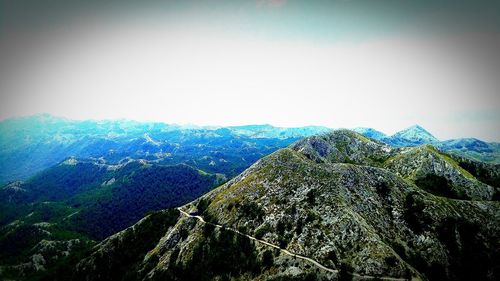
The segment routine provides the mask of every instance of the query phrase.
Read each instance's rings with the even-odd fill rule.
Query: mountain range
[[[229,177],[235,176],[260,158],[303,137],[331,130],[324,127],[281,128],[264,125],[225,127],[204,127],[171,125],[162,123],[140,122],[124,120],[92,121],[75,121],[44,114],[29,117],[10,119],[0,122],[0,184],[16,180],[23,180],[70,157],[103,159],[108,163],[115,164],[126,158],[153,161],[159,164],[170,165],[183,163],[213,173],[222,173]]]
[[[139,122],[127,120],[79,121],[56,117],[46,114],[10,119],[0,122],[0,184],[18,180],[23,180],[70,157],[83,158],[101,158],[110,163],[117,163],[125,158],[142,159],[170,165],[184,163],[211,173],[222,173],[229,177],[236,175],[260,158],[301,138],[328,132],[334,129],[318,126],[312,126],[293,128],[282,128],[269,125],[255,125],[224,127],[204,126],[184,126],[154,122]],[[356,128],[352,130],[369,137],[397,147],[431,144],[446,152],[485,162],[500,163],[500,144],[486,142],[471,138],[440,141],[420,126],[416,125],[389,136],[372,128]]]
[[[414,126],[389,136],[370,128],[357,128],[352,131],[313,126],[297,128],[282,128],[265,125],[222,127],[185,126],[129,121],[76,121],[44,115],[0,121],[0,182],[5,182],[0,189],[0,278],[30,280],[81,280],[133,280],[142,279],[193,280],[208,279],[303,280],[355,278],[465,280],[461,276],[478,276],[487,280],[498,277],[498,268],[490,263],[498,260],[497,241],[500,174],[500,145],[471,138],[440,141],[420,126]],[[232,255],[236,264],[218,264],[228,255]],[[478,251],[463,246],[467,238]],[[203,276],[193,275],[191,268],[206,272]],[[196,214],[210,223],[196,222]],[[466,266],[470,261],[480,269],[472,269]],[[469,255],[484,263],[477,266]],[[481,236],[471,239],[471,231]],[[103,264],[103,259],[114,262]],[[75,267],[79,273],[73,277]]]
[[[475,169],[470,169],[470,160],[445,154],[428,145],[406,148],[395,148],[370,139],[351,131],[340,130],[332,133],[306,138],[261,159],[240,175],[196,200],[179,208],[152,214],[133,226],[104,240],[75,265],[76,272],[66,277],[75,280],[372,280],[498,280],[500,272],[500,206],[498,201],[500,192],[499,167],[475,161]],[[145,245],[140,238],[152,228],[156,236]],[[154,231],[155,221],[162,221],[162,231]],[[130,256],[121,255],[126,248]]]
[[[356,128],[352,130],[363,135],[395,147],[410,147],[425,144],[430,144],[445,152],[484,162],[488,162],[496,164],[500,164],[500,143],[494,142],[488,143],[475,138],[465,138],[440,141],[425,129],[418,125],[415,125],[398,132],[390,136],[388,136],[381,132],[371,128]]]

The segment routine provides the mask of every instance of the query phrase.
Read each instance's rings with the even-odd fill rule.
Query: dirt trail
[[[283,249],[278,246],[257,238],[241,232],[235,229],[224,227],[221,225],[215,224],[210,222],[206,222],[201,216],[192,215],[184,211],[180,208],[177,208],[184,216],[196,219],[203,223],[209,224],[214,226],[218,228],[223,228],[236,233],[244,236],[252,240],[273,248],[277,249],[284,254],[307,261],[313,264],[317,267],[323,270],[333,273],[338,274],[339,270],[329,268],[310,258],[297,254],[291,252],[285,249]],[[385,276],[372,276],[362,275],[355,273],[351,273],[352,276],[365,279],[374,279],[392,281],[404,281],[409,279],[402,278],[398,278]]]

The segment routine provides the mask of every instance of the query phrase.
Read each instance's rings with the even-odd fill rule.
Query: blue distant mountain
[[[359,128],[354,128],[353,131],[354,131],[361,134],[365,136],[376,140],[380,140],[385,137],[386,137],[386,134],[377,130],[371,128],[361,127],[357,127]]]
[[[395,147],[411,147],[426,144],[430,144],[443,151],[449,153],[475,160],[493,163],[500,164],[500,144],[496,143],[488,143],[475,138],[464,138],[441,141],[432,135],[429,131],[418,125],[415,125],[398,132],[390,136],[371,128],[355,128],[353,130],[367,137],[377,140]]]
[[[489,143],[473,138],[464,138],[460,139],[456,139],[443,141],[435,145],[440,149],[444,151],[471,159],[498,164],[500,164],[500,143]]]
[[[329,131],[326,127],[279,128],[268,125],[258,125],[221,127],[182,126],[162,123],[129,121],[131,120],[78,121],[55,117],[46,114],[28,117],[11,119],[0,122],[0,183],[25,179],[44,169],[56,164],[71,156],[78,158],[102,158],[108,163],[116,163],[124,159],[142,159],[165,165],[186,164],[211,173],[219,173],[231,177],[241,172],[260,158],[301,138]]]
[[[116,163],[124,159],[142,159],[166,165],[186,164],[210,173],[220,173],[230,177],[234,176],[262,157],[301,138],[331,131],[330,127],[310,126],[294,128],[284,128],[267,125],[254,125],[223,127],[193,126],[184,126],[154,122],[140,122],[128,120],[78,121],[43,114],[29,117],[9,119],[0,122],[0,183],[25,179],[72,156],[79,158],[102,158],[108,163]],[[421,126],[415,125],[390,136],[371,128],[356,128],[355,131],[373,139],[398,147],[413,146],[424,144],[433,144],[441,150],[478,160],[496,163],[500,163],[500,145],[475,139],[461,139],[440,141]]]
[[[491,147],[491,145],[483,141],[479,140],[475,138],[464,138],[460,139],[455,139],[443,141],[438,145],[449,149],[464,151],[472,151],[480,153],[491,153],[495,150]]]
[[[434,144],[439,142],[439,140],[426,130],[419,125],[415,125],[398,132],[393,135],[389,137],[385,137],[381,139],[384,142],[393,146],[399,147],[414,146],[424,144]]]
[[[276,138],[280,139],[299,138],[315,135],[332,131],[332,129],[326,127],[318,126],[310,126],[290,128],[276,127],[267,124],[265,125],[253,125],[239,126],[227,127],[230,131],[238,135],[243,135],[256,138]]]

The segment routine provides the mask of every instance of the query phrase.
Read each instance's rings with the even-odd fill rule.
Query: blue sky
[[[283,126],[322,125],[332,127],[372,127],[390,133],[417,123],[427,128],[442,139],[469,136],[500,142],[500,78],[500,9],[494,1],[259,1],[109,1],[52,1],[50,6],[39,1],[2,2],[0,28],[0,86],[1,104],[0,119],[45,112],[76,119],[122,118],[206,125],[230,125],[264,123]]]

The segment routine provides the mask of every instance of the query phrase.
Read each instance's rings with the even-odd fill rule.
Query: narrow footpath
[[[214,227],[221,228],[234,232],[238,234],[246,237],[252,240],[273,248],[278,249],[281,253],[297,258],[307,261],[311,263],[317,267],[323,270],[333,273],[338,274],[339,270],[329,268],[310,258],[297,254],[291,252],[285,249],[283,249],[278,246],[257,238],[241,232],[235,229],[221,226],[223,225],[215,224],[210,222],[206,222],[201,216],[193,215],[183,211],[180,207],[176,209],[182,214],[187,217],[196,219],[203,223],[213,225]],[[356,273],[349,273],[353,276],[365,279],[374,279],[392,281],[404,281],[409,279],[402,278],[398,278],[385,276],[374,276],[360,275]]]

